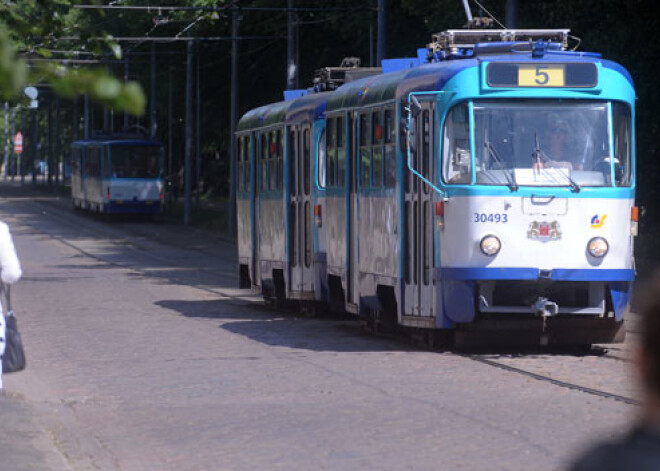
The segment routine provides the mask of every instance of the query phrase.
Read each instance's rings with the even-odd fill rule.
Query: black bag
[[[5,350],[2,356],[2,373],[18,372],[26,368],[26,359],[21,337],[18,329],[17,320],[11,307],[9,287],[2,286],[6,296],[7,313],[5,316],[6,331],[5,332]]]

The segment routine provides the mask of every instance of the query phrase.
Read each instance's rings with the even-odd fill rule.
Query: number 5
[[[549,77],[548,73],[541,70],[547,68],[547,65],[536,65],[536,74],[534,74],[538,77],[542,77],[542,79],[537,78],[536,77],[535,82],[540,85],[544,85],[548,83],[549,79]]]

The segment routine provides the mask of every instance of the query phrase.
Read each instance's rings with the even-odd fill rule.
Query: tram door
[[[253,228],[254,232],[253,243],[253,272],[254,274],[253,285],[261,286],[260,248],[260,193],[266,181],[266,168],[267,144],[266,133],[253,134],[252,137],[255,144],[255,167],[254,192],[254,223]]]
[[[404,219],[405,223],[404,240],[404,279],[405,293],[404,314],[411,316],[433,316],[433,262],[434,258],[433,227],[433,196],[431,187],[404,165],[404,195]],[[415,121],[414,139],[416,144],[411,153],[411,166],[428,180],[433,181],[434,153],[436,138],[434,131],[435,109],[435,102],[421,102],[422,110]]]
[[[289,251],[290,291],[314,291],[312,264],[312,209],[310,196],[311,192],[311,127],[308,122],[300,126],[289,127],[289,144],[288,148],[290,193],[289,222]]]
[[[349,264],[348,289],[348,302],[354,306],[358,306],[359,302],[359,240],[358,236],[359,230],[359,211],[357,191],[358,174],[357,161],[357,113],[350,113],[348,124],[348,133],[346,141],[348,152],[347,156],[349,172],[349,212],[348,216],[349,228]]]

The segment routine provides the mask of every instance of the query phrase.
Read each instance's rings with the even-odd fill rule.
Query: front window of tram
[[[619,103],[596,102],[530,101],[510,101],[474,102],[472,107],[474,119],[474,161],[476,185],[507,185],[513,187],[529,185],[558,186],[570,186],[576,189],[586,186],[612,186],[611,176],[612,156],[610,129],[614,129],[615,154],[614,159],[615,176],[618,186],[629,184],[631,159],[630,154],[630,113],[628,107]],[[444,137],[460,134],[451,128],[458,126],[464,129],[466,122],[455,124],[463,120],[447,119]],[[469,183],[465,177],[448,176],[445,171],[445,182],[450,183]],[[451,157],[452,145],[444,147],[445,162],[456,161],[456,156]],[[469,108],[465,105],[460,105],[450,112],[450,117],[462,108],[464,114]],[[610,115],[614,116],[614,124],[610,127]]]

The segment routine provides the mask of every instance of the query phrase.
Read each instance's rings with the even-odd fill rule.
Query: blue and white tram
[[[72,143],[71,158],[71,180],[72,202],[74,207],[102,213],[129,213],[156,214],[161,211],[163,196],[163,182],[162,178],[163,156],[162,144],[157,141],[119,137],[106,137],[95,139],[76,141]]]
[[[430,332],[453,330],[460,344],[486,337],[488,341],[587,344],[620,340],[634,276],[633,242],[637,229],[637,209],[634,205],[635,173],[634,110],[635,92],[631,77],[624,68],[595,54],[567,51],[568,30],[454,30],[437,35],[430,49],[430,61],[398,70],[347,83],[335,91],[270,106],[287,111],[303,100],[324,105],[310,125],[323,133],[309,144],[316,164],[301,167],[295,160],[307,147],[292,147],[287,135],[283,166],[286,176],[295,168],[316,183],[314,238],[327,243],[314,245],[311,260],[324,260],[323,269],[307,275],[324,278],[315,298],[387,325],[426,329]],[[241,235],[242,253],[260,261],[262,247],[292,233],[300,218],[290,180],[285,179],[273,207],[263,212],[255,192],[242,198],[258,206],[251,219],[259,226],[275,213],[279,226]],[[245,115],[238,139],[261,133],[254,120],[271,115],[268,106]],[[263,182],[268,172],[253,154],[252,177]],[[284,276],[281,295],[292,298],[298,281]],[[255,285],[274,276],[252,270],[244,279]],[[281,262],[286,273],[292,251],[283,245]],[[283,110],[278,122],[284,132],[290,125]]]
[[[325,300],[327,296],[325,269],[325,232],[317,226],[316,217],[322,214],[323,195],[314,176],[318,173],[316,156],[320,153],[319,143],[324,142],[324,114],[328,93],[320,93],[251,110],[240,120],[237,131],[238,149],[237,227],[241,287],[252,287],[270,298],[309,301]]]

